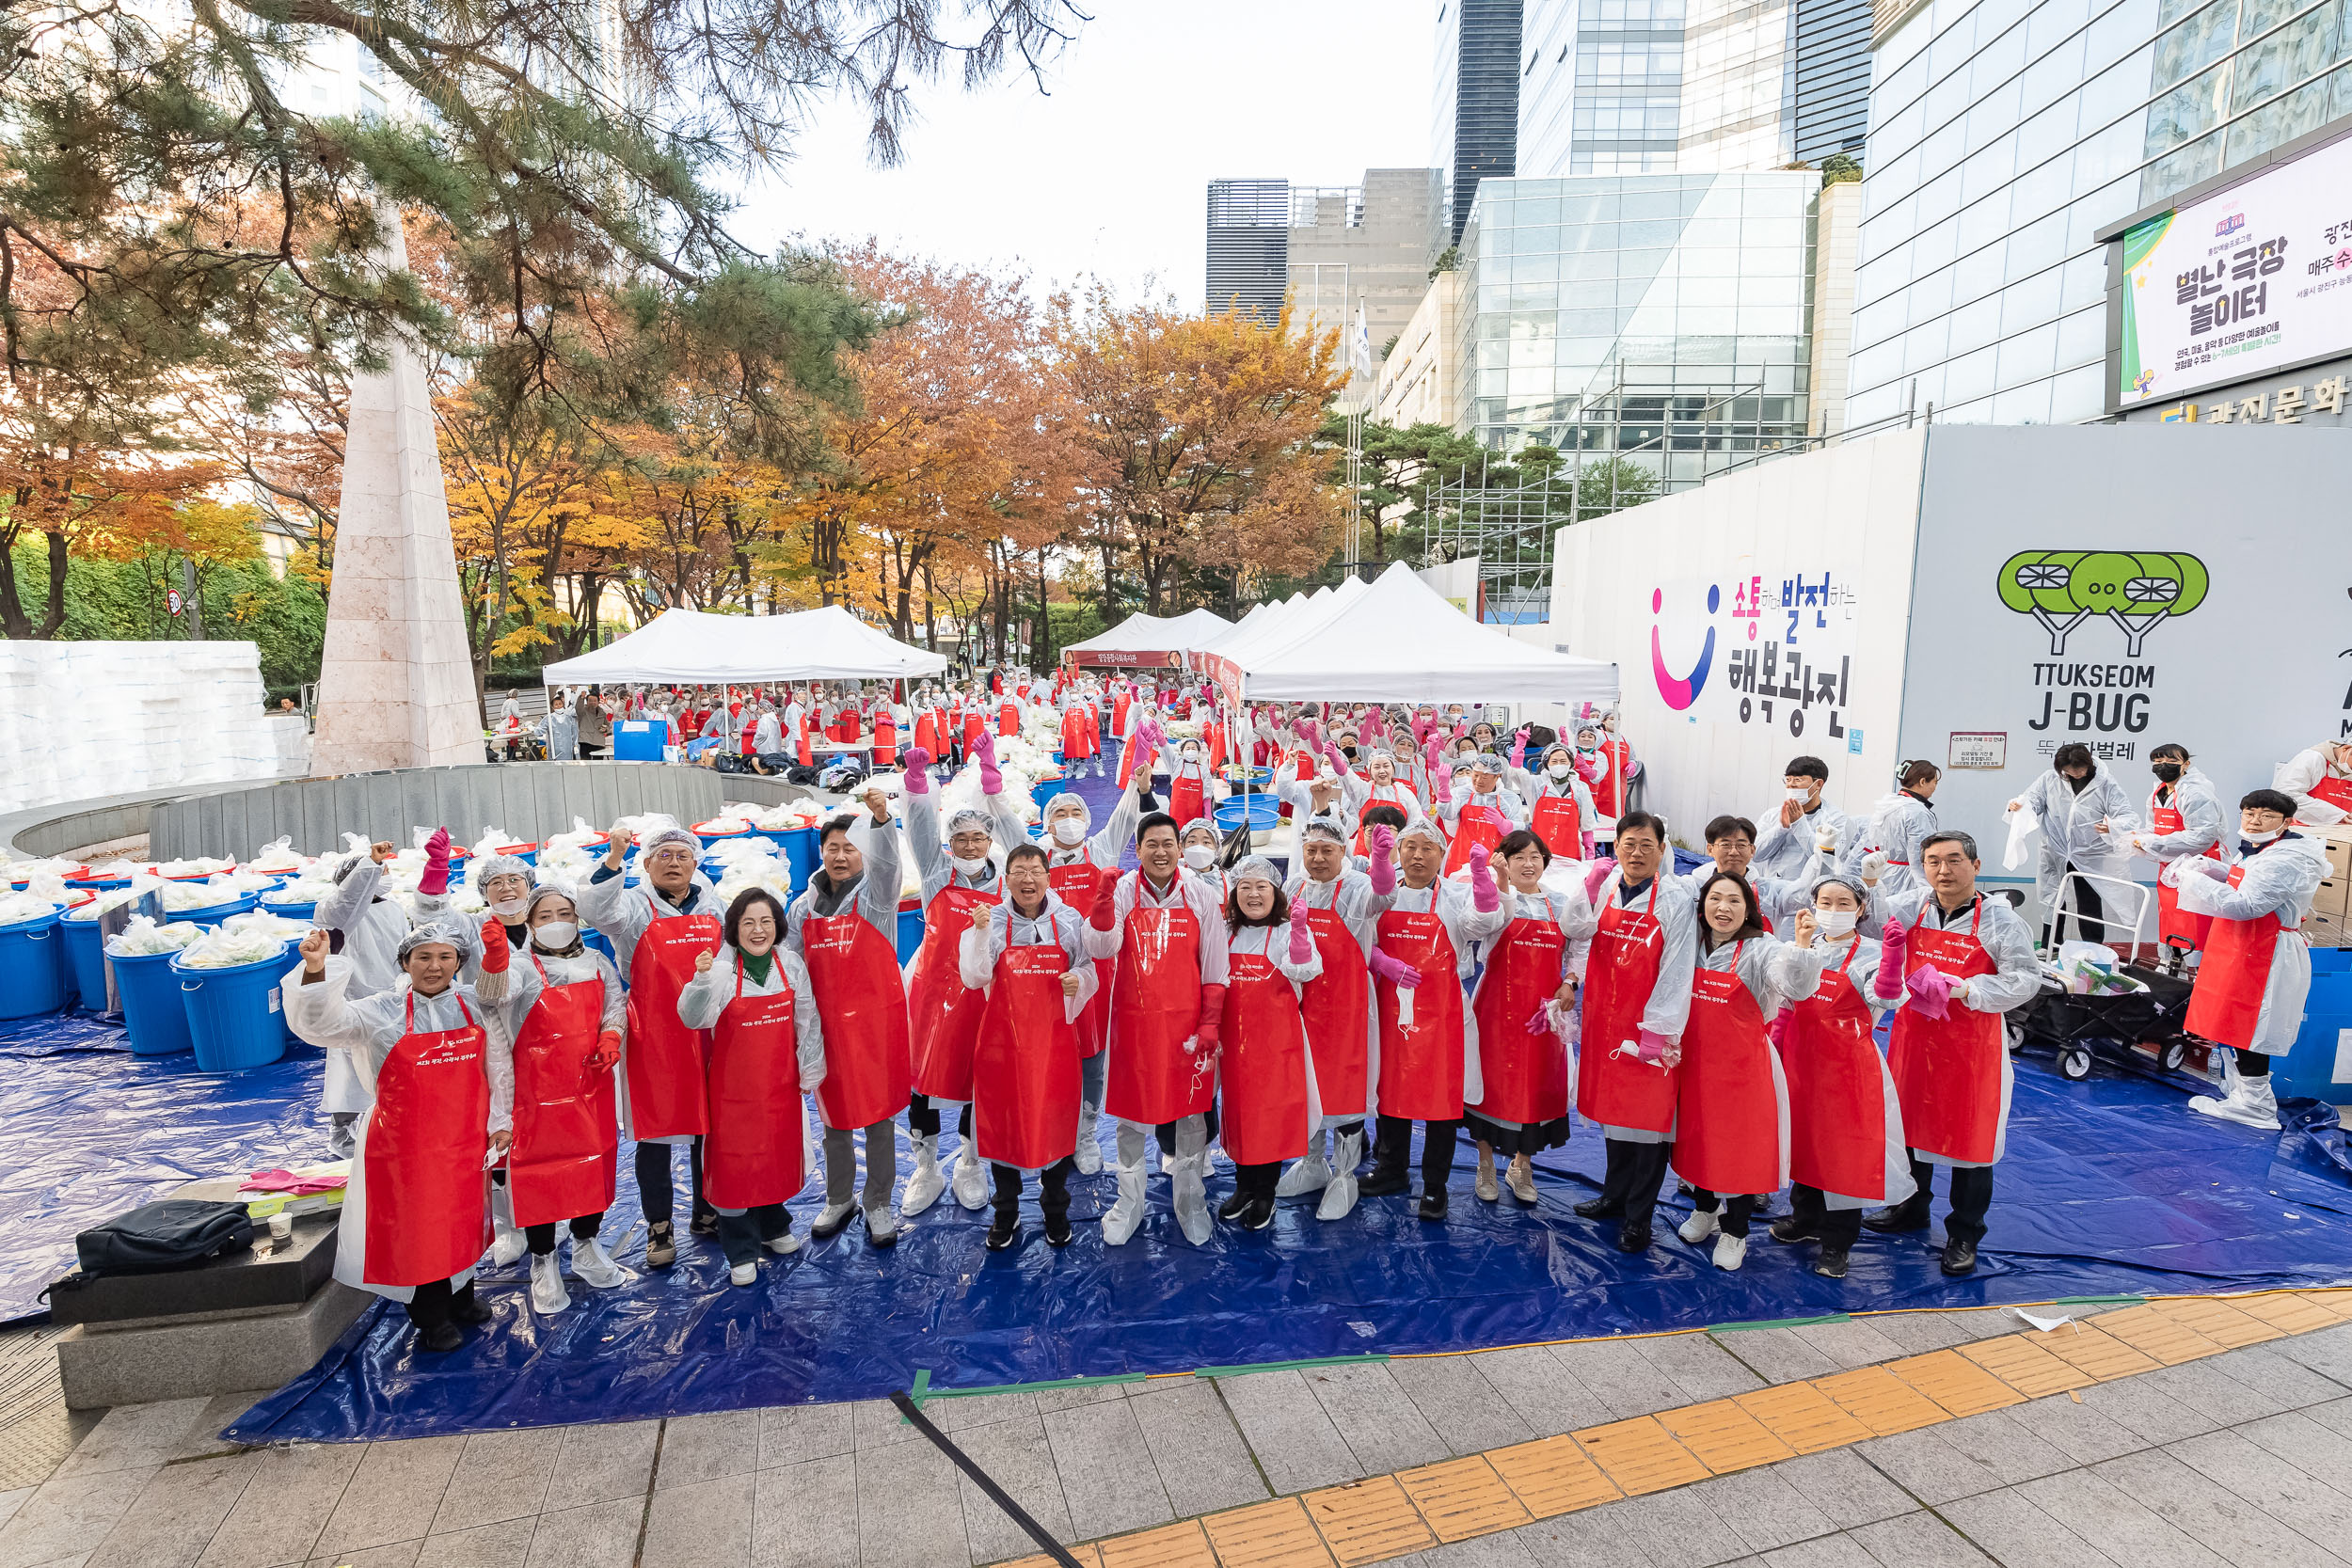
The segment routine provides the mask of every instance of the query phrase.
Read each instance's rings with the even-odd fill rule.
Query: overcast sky
[[[1302,184],[1356,184],[1367,166],[1420,166],[1429,162],[1434,0],[1079,0],[1094,17],[1049,74],[1046,96],[1024,74],[970,96],[946,85],[924,91],[900,166],[878,171],[867,162],[859,115],[837,108],[821,116],[784,176],[754,188],[731,227],[745,241],[770,245],[792,235],[853,240],[876,234],[893,248],[965,264],[1018,263],[1043,285],[1097,272],[1134,298],[1149,277],[1193,309],[1203,295],[1205,184],[1215,177],[1282,177]]]

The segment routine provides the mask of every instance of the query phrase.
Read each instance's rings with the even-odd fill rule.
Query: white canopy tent
[[[1190,651],[1232,630],[1234,624],[1203,608],[1172,618],[1136,614],[1094,637],[1071,645],[1063,650],[1064,660],[1080,666],[1117,667],[1182,666]]]
[[[545,684],[573,686],[641,683],[712,686],[750,681],[891,679],[938,673],[947,667],[946,657],[897,641],[836,606],[782,615],[739,616],[675,609],[603,648],[547,666],[542,674]]]

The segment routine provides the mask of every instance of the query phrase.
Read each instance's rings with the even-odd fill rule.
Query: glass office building
[[[1848,428],[1934,404],[1936,417],[2004,423],[2090,420],[2103,415],[2106,254],[2097,231],[2352,110],[2352,39],[2344,0],[1940,0],[1907,7],[1881,2],[1856,292]]]
[[[1474,436],[1491,449],[1509,451],[1534,441],[1581,451],[1586,462],[1621,454],[1678,488],[1805,434],[1811,225],[1820,177],[1807,170],[1728,174],[1615,176],[1489,181],[1481,183],[1461,245],[1470,298],[1460,314],[1463,341],[1456,356]]]
[[[1433,161],[1445,173],[1449,242],[1458,242],[1481,181],[1515,173],[1519,106],[1522,0],[1438,0],[1433,103]]]

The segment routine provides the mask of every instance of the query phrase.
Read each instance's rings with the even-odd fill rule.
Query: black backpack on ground
[[[153,1274],[193,1268],[222,1253],[250,1245],[256,1230],[244,1203],[181,1198],[150,1203],[77,1235],[76,1245],[80,1271],[87,1275]]]

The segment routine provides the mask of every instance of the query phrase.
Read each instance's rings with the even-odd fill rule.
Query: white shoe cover
[[[1717,1213],[1694,1211],[1677,1228],[1677,1235],[1687,1243],[1696,1245],[1717,1231],[1719,1221]]]
[[[587,1285],[596,1289],[612,1289],[630,1282],[635,1276],[631,1271],[618,1264],[603,1249],[598,1239],[592,1237],[573,1241],[571,1259],[573,1272]]]
[[[978,1157],[972,1143],[966,1139],[960,1148],[953,1170],[951,1184],[957,1202],[967,1211],[978,1211],[989,1204],[991,1183],[986,1165]]]
[[[1295,1197],[1325,1189],[1333,1178],[1333,1170],[1324,1158],[1327,1130],[1318,1129],[1312,1135],[1308,1155],[1291,1165],[1279,1180],[1276,1189],[1277,1197]]]
[[[511,1196],[505,1184],[493,1184],[490,1206],[494,1227],[494,1238],[489,1255],[494,1265],[504,1267],[521,1259],[528,1250],[526,1236],[513,1224]]]
[[[1346,1216],[1355,1208],[1359,1194],[1359,1180],[1355,1173],[1363,1154],[1364,1135],[1359,1132],[1335,1136],[1331,1177],[1323,1193],[1316,1213],[1319,1220],[1336,1220]]]
[[[770,1252],[779,1255],[789,1255],[798,1251],[802,1243],[798,1235],[788,1233],[762,1243]]]
[[[1748,1238],[1722,1233],[1717,1237],[1711,1259],[1714,1266],[1724,1271],[1737,1271],[1741,1267],[1747,1249]]]
[[[532,1258],[530,1291],[532,1308],[537,1312],[549,1315],[562,1312],[571,1305],[571,1299],[564,1284],[559,1259],[554,1252]]]
[[[913,1216],[930,1208],[945,1191],[946,1183],[937,1161],[937,1134],[914,1134],[914,1168],[901,1196],[900,1211],[904,1215]]]
[[[1186,1240],[1196,1246],[1205,1244],[1213,1231],[1212,1214],[1206,1201],[1204,1172],[1208,1156],[1204,1153],[1170,1161],[1171,1198],[1178,1224]]]
[[[746,1262],[731,1266],[730,1278],[732,1284],[740,1287],[749,1287],[756,1281],[757,1270],[755,1262]]]
[[[2224,1119],[2260,1130],[2276,1131],[2280,1127],[2276,1111],[2276,1099],[2266,1074],[2259,1080],[2234,1076],[2226,1098],[2218,1100],[2206,1096],[2192,1097],[2187,1104],[2191,1110],[2220,1119]]]
[[[1075,1168],[1078,1174],[1090,1175],[1099,1173],[1103,1167],[1104,1160],[1098,1133],[1099,1110],[1082,1107],[1074,1153]]]
[[[1145,1178],[1142,1169],[1120,1166],[1118,1171],[1118,1190],[1116,1201],[1104,1216],[1102,1225],[1104,1241],[1106,1245],[1121,1245],[1128,1242],[1141,1224],[1145,1211]]]

